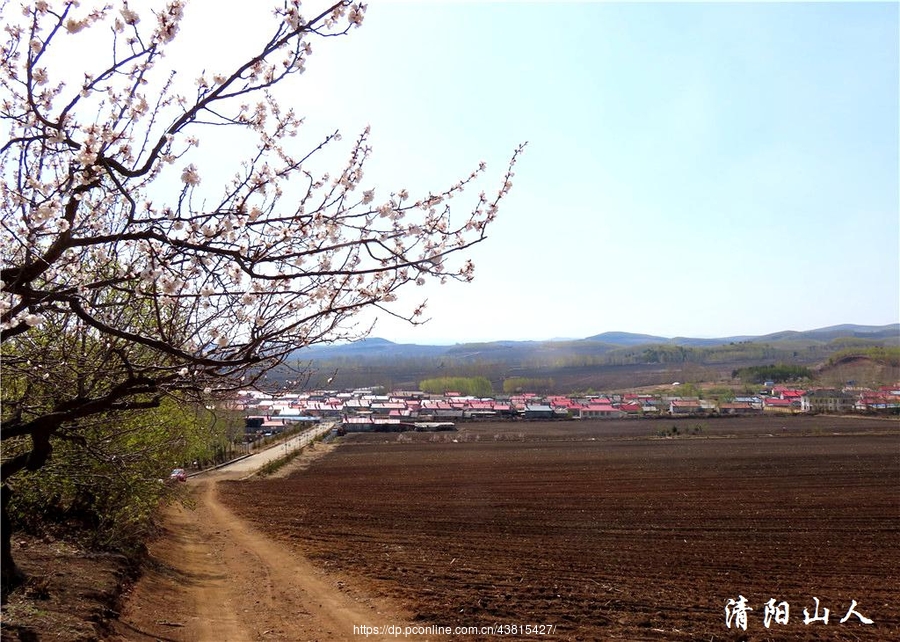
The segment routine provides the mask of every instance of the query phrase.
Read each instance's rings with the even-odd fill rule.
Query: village
[[[626,393],[568,396],[527,393],[489,398],[466,396],[451,392],[439,396],[417,391],[395,391],[385,395],[369,388],[349,391],[314,391],[309,393],[272,395],[256,391],[242,391],[233,406],[245,413],[247,438],[277,434],[296,423],[329,421],[339,425],[342,432],[369,432],[442,431],[455,430],[455,422],[506,420],[583,420],[635,418],[757,415],[777,413],[796,414],[829,413],[900,414],[900,384],[873,389],[848,387],[843,389],[796,389],[768,383],[758,394],[734,397],[724,401],[672,394]]]

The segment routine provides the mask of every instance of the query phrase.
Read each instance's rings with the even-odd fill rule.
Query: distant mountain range
[[[786,340],[829,342],[835,339],[848,337],[870,339],[900,339],[900,323],[881,326],[870,326],[845,324],[805,331],[785,331],[759,336],[736,336],[720,338],[695,338],[679,337],[671,338],[623,332],[608,332],[583,339],[587,341],[598,341],[623,346],[632,346],[646,344],[662,344],[698,347],[722,345],[741,342],[769,343]]]
[[[310,372],[309,387],[335,386],[342,388],[381,386],[386,389],[418,389],[421,381],[432,378],[481,376],[489,379],[495,390],[503,390],[506,380],[527,378],[532,386],[541,383],[549,390],[564,392],[583,390],[612,390],[664,384],[673,381],[727,381],[742,368],[765,365],[786,364],[815,369],[823,382],[857,380],[894,382],[900,379],[900,324],[869,326],[847,324],[800,332],[786,331],[759,336],[735,336],[712,338],[665,337],[624,332],[606,332],[582,339],[546,341],[503,341],[441,345],[400,344],[381,338],[369,338],[348,344],[317,346],[295,351],[292,366]],[[850,371],[843,363],[860,362],[863,370]],[[874,358],[876,362],[869,368],[864,362]]]
[[[855,339],[893,346],[900,346],[900,323],[881,326],[845,324],[805,331],[785,331],[759,336],[744,335],[715,338],[666,337],[625,332],[606,332],[577,340],[533,341],[499,341],[479,343],[463,343],[452,345],[427,345],[395,343],[386,339],[372,337],[348,344],[315,346],[298,351],[295,356],[302,359],[314,361],[376,358],[425,359],[445,356],[459,360],[481,359],[520,359],[527,355],[539,355],[549,353],[598,355],[618,349],[657,346],[669,346],[691,348],[705,348],[732,344],[749,343],[782,346],[806,347],[825,344],[840,339]]]

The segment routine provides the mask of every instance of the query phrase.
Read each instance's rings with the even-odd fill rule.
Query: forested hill
[[[672,338],[623,332],[608,332],[577,340],[539,341],[503,341],[436,346],[396,343],[380,338],[370,338],[344,345],[320,346],[295,352],[296,362],[318,372],[339,372],[342,387],[366,385],[416,385],[417,379],[444,374],[478,374],[499,380],[511,376],[550,377],[575,381],[576,374],[586,381],[606,381],[615,368],[616,382],[626,384],[628,371],[636,375],[630,385],[650,384],[649,379],[665,380],[691,366],[708,370],[710,377],[747,366],[779,363],[818,367],[850,355],[873,357],[896,369],[900,360],[900,324],[869,326],[847,324],[805,331],[786,331],[760,336],[738,336],[718,338]],[[648,378],[650,371],[658,374]]]
[[[399,344],[382,338],[368,338],[354,343],[307,348],[296,353],[297,357],[305,360],[358,359],[390,357],[395,358],[429,358],[445,356],[454,359],[481,359],[518,360],[525,356],[537,357],[562,354],[592,356],[612,354],[613,359],[621,360],[628,355],[649,354],[689,354],[676,348],[710,348],[694,355],[712,359],[727,354],[730,359],[744,354],[749,359],[773,351],[806,352],[806,357],[798,356],[808,362],[828,357],[832,351],[856,345],[889,346],[900,347],[900,324],[869,326],[847,324],[807,331],[786,331],[760,336],[737,336],[718,338],[665,337],[624,332],[608,332],[577,340],[535,341],[504,341],[442,345]]]

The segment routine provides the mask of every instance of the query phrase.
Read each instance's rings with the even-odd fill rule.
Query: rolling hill
[[[294,355],[296,364],[311,371],[336,372],[340,375],[334,383],[343,387],[373,386],[398,387],[416,387],[420,379],[436,376],[486,376],[497,384],[510,377],[553,378],[560,390],[651,385],[674,380],[726,380],[732,371],[747,366],[781,363],[818,367],[836,354],[850,350],[877,347],[900,350],[900,324],[873,326],[846,324],[804,331],[784,331],[761,336],[737,336],[714,338],[665,337],[624,332],[607,332],[576,340],[546,341],[503,341],[436,346],[395,343],[382,338],[367,338],[350,344],[317,346],[296,351]],[[890,367],[883,371],[885,377],[897,377],[896,368]]]

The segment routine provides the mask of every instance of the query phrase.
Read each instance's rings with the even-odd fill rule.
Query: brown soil
[[[196,508],[175,508],[168,515],[166,536],[152,546],[153,566],[135,587],[109,640],[235,641],[265,639],[270,640],[346,640],[354,624],[385,616],[404,622],[405,614],[387,601],[347,587],[338,578],[327,574],[304,558],[300,552],[273,540],[236,516],[218,500],[218,487],[221,481],[238,477],[226,473],[196,481],[194,492]],[[312,458],[328,452],[329,448],[320,446],[293,461],[292,468],[299,471],[308,466]]]
[[[93,624],[109,614],[124,576],[119,558],[90,555],[55,542],[32,542],[16,552],[23,567],[38,577],[29,590],[17,592],[3,611],[3,640],[326,640],[383,639],[355,634],[354,626],[384,626],[417,627],[546,625],[545,635],[515,633],[501,637],[519,640],[900,640],[900,431],[896,420],[808,417],[462,425],[458,433],[349,436],[342,445],[310,466],[311,458],[329,451],[318,445],[275,479],[236,481],[223,476],[188,483],[197,508],[171,508],[164,537],[151,546],[151,566],[129,594],[120,619],[104,627]],[[744,595],[750,608],[747,631],[725,628],[725,602]],[[789,624],[763,625],[765,603],[771,598],[790,603]],[[804,624],[804,607],[814,614],[814,596],[830,611],[829,622]],[[478,633],[443,636],[415,633],[404,639],[502,639]],[[875,621],[868,627],[852,616],[840,624],[854,599],[859,613]]]
[[[11,594],[8,603],[3,605],[0,639],[4,642],[47,640],[57,640],[67,642],[85,642],[97,639],[105,621],[115,616],[122,590],[133,578],[134,567],[123,556],[93,553],[72,542],[49,537],[42,538],[16,533],[13,537],[13,553],[18,565],[28,576],[27,584]]]
[[[300,550],[319,566],[347,575],[350,584],[403,603],[419,626],[550,625],[553,635],[515,635],[514,639],[747,640],[900,640],[900,543],[898,478],[900,455],[896,421],[786,417],[731,420],[470,425],[457,434],[356,435],[306,473],[281,480],[222,484],[222,501],[284,544]],[[751,609],[746,631],[726,628],[724,604],[743,595]],[[788,623],[764,626],[765,605],[770,598],[790,604]],[[815,596],[830,613],[829,622],[804,623],[804,609],[815,618]],[[875,621],[865,626],[853,614],[842,624],[855,599],[858,613]],[[488,634],[451,635],[458,640],[498,639]],[[366,623],[381,626],[395,623],[387,613]],[[678,426],[678,438],[656,437]]]
[[[115,612],[122,600],[125,560],[115,556],[93,555],[62,542],[49,543],[31,538],[17,538],[17,559],[31,578],[26,589],[15,592],[3,609],[3,641],[61,640],[67,642],[95,640],[120,641],[159,640],[173,641],[312,640],[346,640],[354,625],[382,617],[404,623],[406,614],[389,601],[352,588],[338,576],[324,573],[295,550],[285,548],[234,515],[219,502],[217,488],[221,480],[247,478],[248,460],[241,461],[229,472],[221,471],[188,481],[186,504],[167,508],[162,536],[152,544],[142,578],[126,592],[121,613]],[[274,479],[305,469],[334,446],[316,445],[270,477]],[[274,449],[274,457],[284,454]]]

